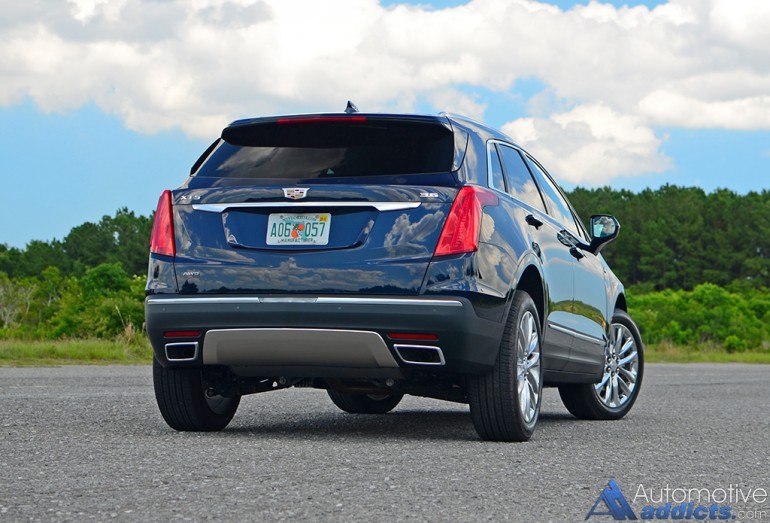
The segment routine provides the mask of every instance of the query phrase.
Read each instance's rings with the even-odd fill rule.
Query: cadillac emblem
[[[283,188],[284,196],[289,199],[296,200],[305,198],[309,189],[310,188]]]

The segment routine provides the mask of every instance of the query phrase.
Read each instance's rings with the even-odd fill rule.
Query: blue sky
[[[723,0],[683,0],[643,2],[529,2],[518,0],[502,16],[511,16],[510,26],[496,25],[495,13],[509,5],[507,0],[404,2],[362,2],[342,12],[367,29],[343,37],[331,37],[332,30],[312,39],[315,57],[308,62],[308,44],[299,42],[324,12],[293,13],[291,26],[281,25],[281,8],[240,0],[187,12],[186,2],[179,0],[163,8],[147,0],[46,2],[24,7],[3,0],[0,31],[0,171],[7,195],[0,209],[0,243],[23,248],[29,240],[63,239],[74,226],[112,214],[123,206],[145,216],[153,210],[160,191],[180,185],[198,155],[230,120],[241,117],[292,112],[341,110],[349,97],[363,110],[436,112],[444,109],[469,115],[506,131],[539,158],[566,187],[607,185],[636,191],[665,184],[731,189],[740,193],[770,189],[770,40],[765,36],[770,2],[745,2],[744,17],[712,24]],[[450,34],[452,26],[479,25],[479,43],[443,37],[442,26]],[[187,17],[184,28],[163,21]],[[508,33],[522,33],[521,47]],[[250,17],[256,25],[247,27],[239,21]],[[269,43],[273,53],[258,54]],[[253,59],[241,60],[241,51]]]

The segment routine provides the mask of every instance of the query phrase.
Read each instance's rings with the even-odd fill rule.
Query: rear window
[[[437,122],[393,121],[364,120],[360,121],[325,121],[321,119],[293,120],[289,118],[272,122],[241,125],[225,129],[222,139],[194,175],[200,177],[265,179],[312,179],[402,175],[450,172],[454,157],[454,142],[451,130]]]

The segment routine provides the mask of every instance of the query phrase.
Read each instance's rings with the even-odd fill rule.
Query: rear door
[[[503,171],[501,181],[495,182],[494,167],[492,171],[492,183],[498,188],[506,191],[520,202],[526,204],[529,213],[523,217],[533,249],[540,258],[547,287],[549,304],[545,324],[556,328],[545,328],[543,340],[544,348],[543,353],[544,365],[550,370],[563,370],[569,362],[573,339],[572,333],[567,330],[558,327],[569,324],[573,311],[574,281],[574,259],[569,252],[569,247],[564,244],[561,232],[562,227],[547,214],[545,204],[538,188],[521,154],[514,148],[502,143],[496,143],[502,163]]]
[[[418,294],[446,216],[458,189],[453,171],[461,160],[456,159],[453,134],[447,119],[359,115],[320,115],[244,121],[228,127],[180,190],[174,191],[177,278],[181,293],[327,294],[332,293]]]
[[[604,267],[597,256],[585,251],[578,246],[582,243],[589,243],[584,231],[578,223],[568,202],[551,178],[532,158],[527,156],[528,163],[538,183],[551,215],[556,219],[563,229],[559,233],[559,240],[563,245],[574,271],[573,296],[569,310],[562,316],[562,321],[555,321],[548,327],[561,332],[569,333],[573,337],[570,360],[564,371],[580,373],[596,373],[601,369],[604,359],[604,349],[607,340],[608,326],[608,307]]]

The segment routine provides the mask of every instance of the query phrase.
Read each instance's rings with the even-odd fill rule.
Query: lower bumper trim
[[[263,328],[251,329],[217,329],[207,331],[204,339],[202,355],[204,364],[220,365],[259,366],[323,366],[353,368],[398,368],[399,366],[381,336],[377,332],[350,330]]]

